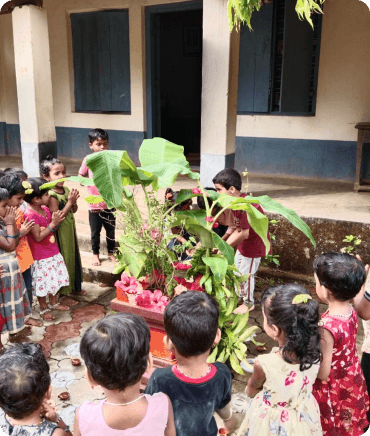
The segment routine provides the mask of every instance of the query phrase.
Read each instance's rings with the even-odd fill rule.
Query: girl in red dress
[[[349,301],[357,295],[365,281],[366,275],[364,265],[352,255],[339,253],[327,253],[317,257],[314,262],[314,267],[316,283],[316,292],[321,301],[328,304],[328,309],[322,316],[322,335],[321,344],[322,360],[317,379],[313,387],[313,393],[320,407],[321,421],[324,436],[359,436],[364,434],[364,429],[368,424],[366,413],[369,408],[369,399],[365,379],[361,367],[356,346],[356,337],[358,325],[357,316]]]

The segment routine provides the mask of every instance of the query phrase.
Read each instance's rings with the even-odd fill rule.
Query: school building
[[[110,149],[126,149],[133,160],[138,163],[138,150],[143,139],[160,136],[185,147],[185,153],[193,163],[200,161],[202,183],[209,185],[214,174],[227,166],[262,174],[344,180],[355,180],[357,122],[370,122],[370,12],[366,4],[358,0],[325,0],[323,16],[314,16],[314,29],[305,21],[300,21],[294,9],[296,0],[268,0],[252,18],[253,33],[243,26],[240,32],[229,32],[227,20],[227,0],[180,1],[168,0],[13,0],[5,3],[0,13],[0,155],[22,155],[24,168],[31,175],[37,175],[39,160],[50,153],[81,160],[89,152],[87,134],[91,128],[100,127],[110,131]],[[364,178],[370,173],[370,151],[365,149],[363,171]]]

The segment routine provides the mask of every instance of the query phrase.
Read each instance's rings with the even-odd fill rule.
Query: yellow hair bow
[[[310,300],[313,298],[310,295],[306,294],[299,294],[294,297],[292,301],[292,304],[298,304],[307,303],[309,299]]]

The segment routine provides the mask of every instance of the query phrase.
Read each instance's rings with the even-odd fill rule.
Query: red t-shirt
[[[252,258],[257,258],[266,256],[266,249],[265,245],[262,240],[251,227],[248,220],[248,216],[246,212],[241,210],[232,211],[234,218],[234,224],[237,229],[243,229],[241,230],[249,229],[249,234],[248,238],[238,245],[238,249],[241,254],[245,257]],[[257,210],[264,214],[262,207],[258,204],[252,204]],[[269,242],[271,242],[269,230],[267,235]],[[240,195],[245,199],[246,195],[245,193]],[[268,254],[272,254],[272,249],[271,247]]]

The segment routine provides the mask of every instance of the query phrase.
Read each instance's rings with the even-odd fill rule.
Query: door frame
[[[145,38],[146,72],[146,122],[147,120],[146,138],[152,138],[156,132],[155,124],[158,119],[156,104],[155,87],[154,81],[156,76],[155,70],[157,66],[156,59],[156,48],[155,39],[157,38],[155,24],[155,18],[157,14],[172,12],[177,12],[203,9],[203,0],[193,0],[191,1],[150,6],[145,7]]]

